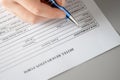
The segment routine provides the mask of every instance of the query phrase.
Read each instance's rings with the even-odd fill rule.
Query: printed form
[[[8,12],[3,9],[5,8],[0,7],[0,80],[46,80],[59,74],[80,64],[107,51],[119,45],[120,43],[120,37],[109,22],[105,17],[96,4],[93,0],[67,0],[66,5],[66,7],[76,19],[79,23],[80,28],[77,27],[72,23],[68,20],[64,19],[58,20],[52,20],[42,23],[34,25],[31,25],[23,22]]]

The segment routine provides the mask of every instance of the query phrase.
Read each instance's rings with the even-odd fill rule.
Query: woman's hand
[[[59,18],[63,18],[65,17],[65,13],[62,11],[56,8],[53,8],[44,2],[47,0],[0,0],[0,4],[6,8],[7,10],[12,12],[17,16],[24,20],[25,21],[29,23],[33,23],[31,24],[37,23],[43,21],[45,21],[51,19]],[[65,1],[66,0],[56,0],[57,3],[61,5],[64,5]]]

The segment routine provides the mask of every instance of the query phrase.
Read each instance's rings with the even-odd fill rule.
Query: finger
[[[9,3],[9,7],[8,5],[7,8],[8,10],[13,12],[13,13],[25,21],[29,23],[33,23],[31,24],[38,23],[39,22],[48,20],[48,19],[43,17],[37,16],[33,14],[20,5],[16,3]]]
[[[46,3],[41,3],[40,0],[15,0],[29,11],[36,15],[45,17],[50,18],[64,18],[65,17],[65,13],[62,11],[56,8],[53,8],[48,5],[44,4]]]
[[[65,4],[65,0],[56,0],[56,1],[59,5],[64,6]]]

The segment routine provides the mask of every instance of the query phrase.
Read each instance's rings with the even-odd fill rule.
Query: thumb
[[[64,6],[65,4],[65,0],[56,0],[56,1],[59,5]]]

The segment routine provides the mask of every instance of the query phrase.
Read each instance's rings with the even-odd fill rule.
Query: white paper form
[[[84,62],[105,52],[119,45],[120,43],[120,38],[119,36],[105,17],[93,0],[67,0],[66,8],[68,9],[77,20],[82,28],[78,28],[68,20],[64,19],[60,20],[55,20],[49,21],[45,23],[35,24],[37,25],[31,25],[23,22],[18,19],[17,18],[6,11],[1,7],[0,10],[0,80],[46,80],[67,70]]]

